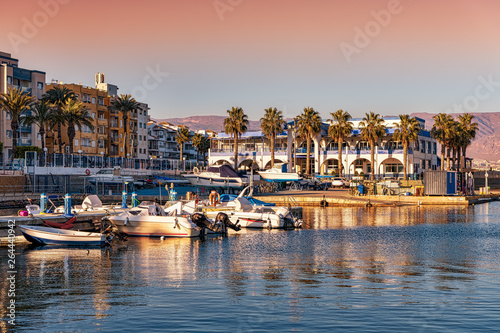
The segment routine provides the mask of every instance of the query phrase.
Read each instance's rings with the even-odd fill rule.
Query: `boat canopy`
[[[239,176],[236,172],[230,165],[224,164],[225,165],[218,166],[214,166],[208,167],[207,172],[218,173],[219,173],[221,177],[239,177]]]

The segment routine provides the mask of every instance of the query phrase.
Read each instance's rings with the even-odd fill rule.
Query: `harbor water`
[[[16,325],[11,327],[5,320],[0,323],[0,329],[21,332],[279,332],[384,332],[489,332],[498,330],[500,323],[500,282],[500,201],[474,206],[367,207],[304,208],[304,228],[289,231],[277,230],[248,231],[205,239],[180,239],[132,238],[107,249],[98,249],[16,246],[15,285]],[[0,283],[1,315],[6,319],[8,281],[2,277]],[[7,272],[7,248],[1,248],[0,272]]]

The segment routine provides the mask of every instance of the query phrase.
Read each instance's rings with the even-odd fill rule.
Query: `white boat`
[[[240,176],[236,172],[230,165],[224,164],[224,165],[208,167],[207,171],[200,172],[195,168],[193,174],[189,174],[183,175],[192,185],[196,186],[232,188],[241,188],[247,185]]]
[[[302,223],[294,217],[288,209],[284,207],[262,206],[255,206],[247,199],[243,197],[237,197],[231,204],[219,209],[216,207],[212,207],[200,208],[204,211],[208,218],[216,218],[219,213],[223,213],[226,214],[231,222],[244,228],[266,228],[275,229],[292,227],[299,227]]]
[[[68,245],[77,246],[100,245],[104,245],[112,239],[110,235],[108,240],[107,236],[101,233],[90,232],[86,232],[64,229],[59,229],[48,227],[36,226],[20,225],[19,227],[24,237],[31,243],[43,245]]]
[[[238,229],[237,227],[221,219],[216,221],[207,219],[203,214],[195,212],[195,202],[191,201],[186,204],[179,202],[165,209],[153,203],[147,202],[141,203],[138,207],[132,208],[118,215],[107,218],[115,225],[119,232],[133,236],[145,236],[184,237],[196,237],[202,235],[202,233],[227,233],[227,227]]]
[[[278,166],[273,168],[267,169],[263,171],[257,171],[261,177],[265,180],[269,182],[281,182],[298,181],[302,179],[298,174],[299,173],[294,173],[286,172],[286,164],[278,164]]]
[[[99,212],[110,214],[116,214],[124,210],[120,205],[103,205],[102,202],[97,195],[88,195],[83,201],[81,205],[71,206],[71,214],[76,214],[84,212],[92,212],[101,213]],[[59,206],[54,209],[54,213],[60,213],[60,214],[64,213],[64,206]]]
[[[108,184],[122,184],[127,182],[132,183],[135,179],[131,176],[124,176],[120,175],[120,170],[111,168],[106,168],[99,170],[96,174],[87,176],[86,179],[89,182],[93,184],[98,183],[103,184],[101,183]]]

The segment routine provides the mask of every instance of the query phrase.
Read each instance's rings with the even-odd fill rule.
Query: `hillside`
[[[492,112],[488,113],[472,113],[475,117],[475,121],[480,126],[476,138],[468,149],[467,156],[476,159],[483,159],[492,162],[500,161],[500,112]],[[194,130],[209,129],[218,132],[223,131],[223,122],[226,117],[213,115],[214,116],[195,116],[183,118],[179,118],[157,119],[157,121],[166,121],[175,125],[181,124],[185,125]],[[425,120],[427,129],[432,128],[433,122],[432,118],[435,114],[425,113],[415,113],[411,116],[417,116]],[[260,129],[260,121],[250,121],[249,127],[249,131],[255,131]],[[458,114],[453,116],[458,118]]]

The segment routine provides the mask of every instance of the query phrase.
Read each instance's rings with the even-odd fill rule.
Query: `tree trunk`
[[[450,171],[451,170],[450,159],[451,149],[449,146],[447,149],[447,171]]]
[[[180,167],[182,164],[182,168],[184,171],[183,160],[183,147],[184,143],[183,142],[179,144],[180,146]]]
[[[235,137],[235,142],[234,153],[235,151],[234,160],[234,168],[237,172],[238,164],[238,134],[236,134]]]
[[[375,172],[374,163],[374,151],[375,145],[374,141],[372,141],[370,142],[371,150],[371,180],[374,180],[374,170]]]
[[[310,158],[311,140],[310,135],[308,135],[307,138],[307,145],[306,154],[307,152],[306,161],[306,174],[309,175],[310,173]]]
[[[408,149],[408,145],[404,144],[406,145],[403,145],[403,165],[404,179],[406,182],[407,178],[407,161]]]
[[[342,147],[343,139],[344,138],[340,137],[338,139],[338,167],[339,177],[342,177],[342,165],[343,167],[342,160]]]
[[[11,122],[12,138],[12,151],[11,166],[13,165],[13,161],[15,157],[17,151],[17,147],[18,129],[19,128],[18,123],[17,121],[13,121]]]
[[[271,157],[271,168],[275,167],[274,166],[274,152],[275,140],[273,135],[271,133],[270,137],[270,141]]]
[[[128,116],[124,114],[123,116],[124,126],[125,137],[124,140],[124,157],[127,157],[128,149],[127,143],[128,141],[128,125],[127,127],[128,121]]]
[[[61,122],[58,122],[58,141],[59,153],[62,153],[62,133]]]
[[[444,166],[445,162],[445,152],[446,148],[445,148],[444,144],[441,144],[441,170],[443,171],[445,170]]]

